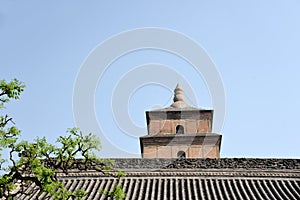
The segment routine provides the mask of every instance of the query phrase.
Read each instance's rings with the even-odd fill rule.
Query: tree
[[[30,193],[25,189],[34,184],[36,189],[40,192],[46,192],[51,196],[58,200],[71,199],[80,199],[86,195],[86,192],[80,189],[75,191],[68,191],[62,182],[57,179],[57,173],[68,173],[70,169],[85,170],[89,169],[99,171],[105,174],[108,173],[112,176],[120,178],[124,176],[124,172],[118,172],[114,173],[110,171],[113,163],[110,159],[102,160],[96,157],[92,150],[99,150],[100,142],[92,133],[85,135],[77,128],[68,129],[68,136],[60,136],[57,140],[56,145],[48,143],[45,137],[41,138],[37,137],[33,142],[25,141],[20,141],[20,131],[15,125],[11,117],[7,115],[0,115],[0,152],[7,151],[9,154],[8,158],[4,159],[2,154],[0,154],[0,198],[12,199],[21,194],[30,195]],[[4,109],[6,104],[13,99],[19,99],[22,92],[23,92],[26,85],[14,78],[10,83],[4,80],[0,81],[0,110]],[[112,191],[103,191],[106,195],[114,197],[116,199],[122,199],[126,197],[120,185],[116,185]]]

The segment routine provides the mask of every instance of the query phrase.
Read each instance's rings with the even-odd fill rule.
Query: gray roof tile
[[[67,188],[71,190],[82,188],[88,192],[88,196],[84,199],[108,199],[101,193],[101,189],[111,189],[118,183],[122,184],[124,190],[127,194],[127,199],[142,199],[140,200],[151,199],[159,200],[168,199],[213,199],[296,199],[300,199],[300,161],[296,159],[242,159],[187,159],[183,160],[169,159],[115,159],[116,167],[125,171],[127,175],[125,178],[119,179],[107,176],[95,171],[74,171],[68,174],[59,174],[59,180],[66,184]],[[35,191],[33,186],[29,186],[28,191],[32,189],[33,193],[30,197],[20,196],[17,199],[34,199],[36,196],[39,199],[45,199],[45,194]]]

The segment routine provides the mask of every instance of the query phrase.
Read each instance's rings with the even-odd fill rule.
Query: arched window
[[[186,155],[184,151],[179,151],[177,154],[177,158],[186,158]]]
[[[177,125],[176,128],[176,134],[184,134],[184,127],[181,125]]]

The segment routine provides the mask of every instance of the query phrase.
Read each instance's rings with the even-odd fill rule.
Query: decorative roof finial
[[[176,86],[176,88],[174,90],[174,96],[173,101],[175,102],[180,101],[184,101],[184,99],[183,90],[179,84],[179,82]]]
[[[176,86],[176,88],[174,90],[174,97],[173,99],[174,103],[170,106],[176,108],[180,108],[189,107],[185,104],[184,100],[184,97],[183,90],[179,84],[179,82]]]

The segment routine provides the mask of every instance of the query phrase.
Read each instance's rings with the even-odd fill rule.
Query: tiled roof
[[[116,167],[125,171],[127,175],[120,180],[111,177],[105,176],[93,171],[77,172],[72,172],[67,175],[63,174],[59,174],[59,179],[71,190],[82,188],[88,192],[86,199],[106,199],[105,195],[101,195],[101,189],[110,189],[118,183],[122,183],[124,191],[127,193],[127,199],[156,199],[230,199],[300,199],[300,160],[296,159],[186,159],[182,160],[166,159],[115,159]],[[37,191],[31,197],[19,196],[18,199],[45,199],[45,196]],[[27,190],[35,189],[33,186]],[[264,167],[261,163],[265,163]]]

